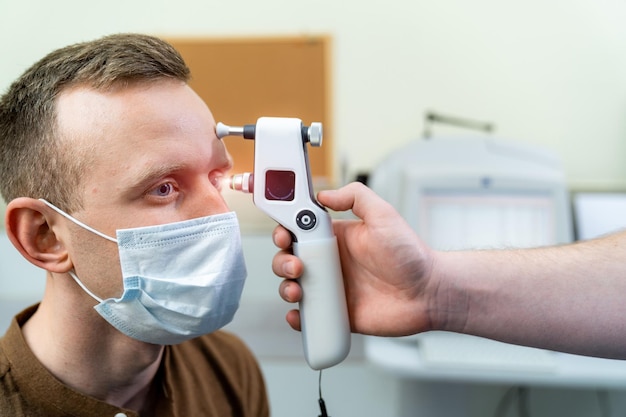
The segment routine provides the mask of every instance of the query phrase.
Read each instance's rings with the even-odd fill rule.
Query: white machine
[[[486,136],[442,137],[415,141],[389,155],[372,173],[369,183],[372,189],[394,206],[423,240],[432,247],[442,250],[534,247],[571,242],[573,238],[570,200],[563,171],[559,159],[545,150]],[[510,377],[510,372],[550,372],[555,366],[553,352],[501,343],[466,335],[438,332],[428,332],[408,338],[368,340],[366,348],[370,356],[386,362],[390,352],[394,358],[399,358],[398,349],[410,349],[416,359],[416,373],[433,377],[453,376],[457,379],[483,379],[501,380]]]
[[[304,127],[300,119],[263,117],[255,124],[242,127],[230,127],[218,122],[216,131],[219,138],[231,135],[238,135],[255,140],[254,172],[235,175],[232,179],[232,188],[245,192],[253,193],[253,200],[255,205],[292,233],[294,254],[301,258],[304,265],[304,274],[298,279],[303,291],[300,307],[304,353],[311,369],[320,370],[338,364],[348,355],[350,348],[350,329],[337,243],[329,213],[315,199],[312,183],[307,150],[307,142],[314,146],[322,146],[322,123],[312,123],[310,127]]]
[[[461,138],[438,138],[413,142],[389,156],[374,171],[370,180],[371,188],[395,207],[427,244],[439,249],[492,248],[501,247],[528,247],[571,242],[573,237],[570,202],[564,175],[559,159],[544,150],[488,137],[465,137]]]

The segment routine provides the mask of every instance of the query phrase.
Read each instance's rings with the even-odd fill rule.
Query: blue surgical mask
[[[99,303],[93,308],[109,323],[125,335],[144,342],[165,345],[177,344],[186,340],[215,331],[230,322],[238,308],[247,272],[243,255],[240,232],[236,214],[232,212],[161,225],[117,230],[116,239],[102,233],[82,223],[45,200],[40,200],[77,225],[117,244],[119,252],[123,282],[123,295],[119,298],[101,299],[90,291],[72,270],[70,274],[83,289]]]

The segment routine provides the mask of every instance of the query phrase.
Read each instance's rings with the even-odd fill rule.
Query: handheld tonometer
[[[304,263],[304,274],[298,279],[303,291],[300,307],[302,335],[305,358],[312,369],[319,370],[338,364],[348,355],[350,347],[350,329],[343,282],[336,238],[333,232],[331,219],[326,209],[317,202],[313,190],[307,150],[307,142],[314,146],[322,146],[322,123],[312,123],[310,127],[303,126],[300,119],[263,117],[255,124],[242,127],[231,127],[218,122],[216,130],[219,139],[232,134],[255,140],[254,173],[237,174],[232,180],[231,188],[251,193],[255,205],[291,232],[293,239],[293,251]]]

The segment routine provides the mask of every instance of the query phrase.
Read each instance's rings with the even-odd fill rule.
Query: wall
[[[423,129],[422,118],[426,109],[495,122],[498,135],[548,147],[562,156],[571,186],[578,188],[626,188],[626,56],[623,52],[626,41],[626,3],[616,0],[534,0],[501,2],[496,0],[386,0],[357,1],[313,0],[233,0],[229,1],[201,0],[145,0],[89,2],[75,0],[37,1],[0,0],[0,90],[6,89],[11,81],[42,55],[60,46],[114,32],[134,31],[171,36],[225,36],[327,34],[333,37],[333,112],[337,183],[373,167],[386,152],[418,137]],[[402,383],[356,359],[342,366],[328,381],[332,415],[398,415],[397,396]],[[276,415],[318,415],[314,402],[315,381],[301,364],[273,359],[264,360]],[[600,415],[593,393],[563,390],[553,397],[548,390],[536,394],[541,406],[533,415]],[[481,386],[472,398],[472,416],[491,415],[504,388]],[[263,292],[257,297],[275,297],[275,283],[265,286],[254,281]],[[572,400],[587,399],[584,405],[571,409]],[[623,402],[623,393],[611,393],[612,399]],[[267,266],[267,255],[260,260]]]
[[[626,61],[622,46],[626,45],[626,3],[616,0],[537,0],[501,2],[494,0],[438,0],[344,1],[234,0],[226,2],[211,0],[142,0],[87,3],[76,0],[58,0],[53,2],[0,0],[0,90],[29,65],[51,49],[117,31],[137,31],[168,35],[231,36],[297,34],[330,34],[334,39],[334,117],[337,163],[344,157],[350,174],[371,168],[385,152],[421,135],[423,112],[428,109],[494,122],[500,136],[544,145],[562,154],[573,187],[626,188],[626,164],[622,163],[626,148]]]

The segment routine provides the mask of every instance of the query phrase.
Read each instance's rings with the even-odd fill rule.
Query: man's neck
[[[23,333],[27,343],[40,362],[59,380],[78,391],[113,405],[139,411],[143,409],[151,392],[150,387],[159,367],[164,347],[136,341],[122,334],[111,326],[89,305],[90,299],[78,294],[68,300],[61,300],[58,296],[52,297],[48,288],[37,311],[23,326]]]

